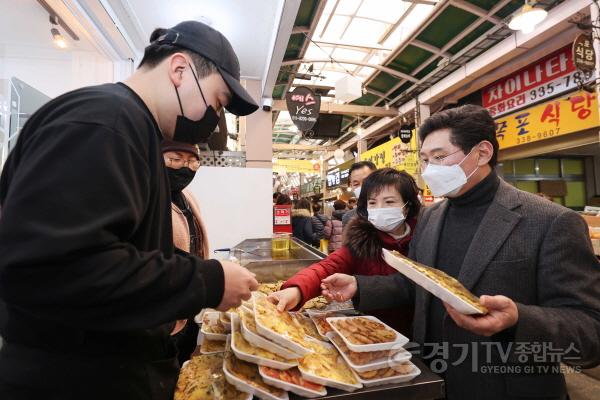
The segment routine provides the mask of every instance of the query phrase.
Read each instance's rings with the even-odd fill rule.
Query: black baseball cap
[[[226,108],[231,113],[240,116],[251,114],[258,109],[258,105],[240,83],[240,67],[238,59],[229,41],[218,31],[198,21],[184,21],[168,29],[166,33],[161,36],[153,43],[168,44],[189,50],[202,56],[214,63],[232,95],[230,103]]]

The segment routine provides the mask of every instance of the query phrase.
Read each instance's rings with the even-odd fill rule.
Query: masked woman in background
[[[200,165],[198,148],[194,145],[174,141],[164,140],[162,144],[163,155],[170,183],[171,195],[172,220],[174,245],[177,251],[181,251],[195,255],[204,259],[208,258],[209,252],[208,241],[206,231],[201,219],[199,208],[191,192],[184,190],[193,179]],[[190,358],[197,345],[198,327],[194,320],[178,320],[171,334],[175,342],[178,352],[178,357],[181,364]]]
[[[299,308],[307,301],[321,294],[321,280],[335,273],[342,273],[352,275],[389,275],[397,272],[383,261],[381,248],[395,250],[407,256],[409,245],[421,207],[418,197],[418,188],[412,176],[403,171],[398,171],[392,168],[385,168],[373,172],[364,181],[357,205],[357,217],[350,222],[344,233],[343,246],[324,259],[300,271],[283,285],[281,290],[270,295],[269,299],[281,310],[290,310]],[[412,318],[412,306],[397,310],[383,310],[372,313],[405,335],[410,333]]]

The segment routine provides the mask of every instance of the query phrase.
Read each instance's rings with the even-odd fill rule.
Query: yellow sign
[[[280,173],[290,173],[294,172],[299,173],[320,173],[320,163],[314,163],[310,160],[297,160],[281,159],[277,159],[273,164],[273,171]]]
[[[390,167],[405,171],[413,175],[417,172],[419,160],[416,142],[416,133],[413,129],[413,134],[411,140],[408,144],[404,143],[397,137],[381,145],[360,154],[360,160],[364,161],[368,160],[373,162],[379,168]]]
[[[496,119],[496,135],[499,143],[500,149],[504,149],[520,145],[539,141],[599,126],[598,101],[594,94],[583,91],[573,92],[568,96],[549,101],[504,117]]]

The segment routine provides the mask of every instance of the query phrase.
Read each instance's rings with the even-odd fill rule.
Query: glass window
[[[520,160],[515,160],[515,165],[514,167],[515,171],[515,175],[534,175],[535,173],[535,164],[534,159],[524,159]]]
[[[585,205],[586,201],[585,186],[585,182],[581,181],[570,181],[566,183],[567,185],[567,194],[565,197],[565,206],[571,208],[578,208],[582,209]]]
[[[510,175],[514,175],[514,163],[511,159],[511,161],[506,161],[502,163],[501,164],[502,172],[505,176]]]
[[[560,164],[559,159],[538,159],[538,175],[551,176],[560,177]]]
[[[584,164],[583,159],[562,159],[563,167],[563,173],[565,176],[570,175],[584,175]]]

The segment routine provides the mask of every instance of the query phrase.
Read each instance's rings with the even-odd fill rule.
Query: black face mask
[[[207,104],[194,70],[190,67],[190,69],[198,86],[203,100],[206,106],[206,110],[204,115],[200,120],[196,121],[190,119],[184,116],[183,108],[177,88],[175,88],[181,112],[181,114],[177,117],[173,140],[190,144],[205,143],[212,134],[217,126],[220,119],[220,117],[216,112],[213,107]]]
[[[167,172],[169,179],[170,184],[171,192],[181,192],[193,179],[196,173],[196,172],[187,167],[183,167],[179,169],[174,169],[167,166]]]

